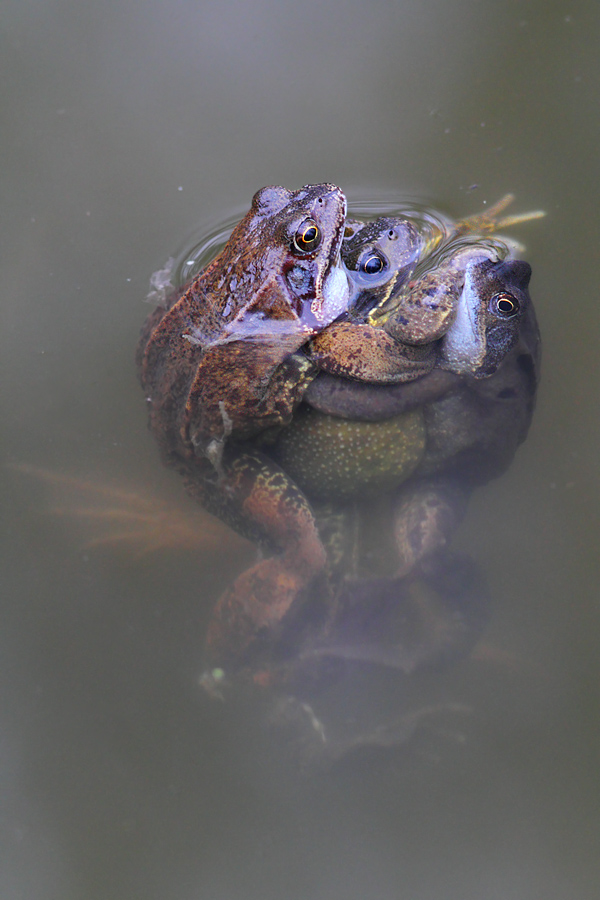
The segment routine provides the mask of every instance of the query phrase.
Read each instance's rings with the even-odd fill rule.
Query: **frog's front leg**
[[[402,344],[382,329],[371,325],[342,322],[331,325],[310,341],[309,352],[310,359],[325,373],[378,384],[390,384],[410,381],[427,374],[434,368],[436,360],[434,344],[418,345]]]
[[[209,624],[206,641],[210,666],[235,667],[250,662],[259,650],[277,638],[283,621],[293,604],[301,599],[301,594],[325,569],[326,553],[320,538],[312,511],[304,495],[290,478],[271,460],[258,451],[252,449],[228,448],[223,455],[221,474],[208,473],[200,479],[191,467],[185,470],[188,491],[208,509],[240,532],[275,553],[243,572],[218,600]],[[206,461],[198,461],[200,470]]]

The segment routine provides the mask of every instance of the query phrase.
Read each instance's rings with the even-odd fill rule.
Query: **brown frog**
[[[498,258],[486,245],[473,244],[468,252],[461,251],[463,278],[452,323],[439,344],[439,366],[446,366],[454,381],[429,403],[426,391],[410,392],[418,382],[388,386],[351,382],[346,402],[354,389],[354,409],[347,405],[338,417],[309,408],[310,391],[290,426],[284,429],[272,451],[314,502],[321,530],[335,552],[341,541],[331,536],[332,506],[338,529],[356,533],[356,524],[372,510],[369,493],[378,495],[378,540],[385,542],[386,530],[393,534],[397,557],[394,575],[365,574],[360,544],[352,542],[338,570],[338,591],[328,603],[326,617],[300,620],[292,637],[284,635],[279,667],[271,671],[271,678],[284,686],[285,696],[275,704],[305,762],[322,764],[358,750],[404,742],[412,731],[407,725],[421,720],[419,711],[388,712],[385,719],[356,718],[351,726],[336,715],[336,675],[344,680],[343,702],[346,706],[358,671],[386,670],[403,680],[403,693],[415,684],[414,678],[432,666],[445,664],[467,653],[480,636],[489,616],[487,589],[477,566],[467,558],[446,550],[448,539],[461,519],[471,490],[501,473],[508,466],[531,421],[539,371],[539,333],[528,291],[530,268],[524,261]],[[371,397],[379,392],[390,393],[388,413],[411,410],[422,417],[423,448],[419,459],[405,478],[396,477],[398,442],[416,446],[401,415],[374,421]],[[373,426],[381,429],[375,458],[380,469],[386,458],[392,459],[387,482],[373,483]],[[435,714],[451,712],[448,706],[441,705]],[[343,475],[349,465],[353,467],[352,479]],[[355,675],[348,683],[350,664]]]
[[[470,318],[459,314],[468,296],[477,318],[481,310],[487,310],[491,289],[480,272],[490,262],[491,247],[471,242],[460,247],[410,286],[406,297],[400,298],[395,316],[402,315],[402,337],[413,338],[407,327],[406,311],[418,327],[415,340],[421,339],[424,331],[414,313],[422,302],[425,316],[438,305],[448,329],[448,353],[443,352],[444,340],[437,348],[438,365],[447,365],[446,382],[434,373],[410,384],[385,389],[385,379],[375,367],[367,376],[373,381],[380,377],[382,384],[368,386],[350,378],[337,379],[347,385],[351,404],[341,413],[335,408],[337,395],[327,397],[334,415],[323,415],[311,397],[312,385],[291,424],[264,448],[296,482],[318,510],[321,533],[329,552],[330,573],[342,578],[353,570],[340,529],[348,531],[348,521],[366,498],[384,493],[395,497],[403,482],[424,464],[429,444],[424,404],[457,387],[470,361],[469,375],[491,372],[511,341],[500,342],[495,331],[489,341],[490,329],[475,329],[471,337],[473,359],[460,363],[454,358],[455,330],[468,333]],[[341,603],[347,614],[339,618],[336,600],[330,608],[330,624],[318,626],[319,638],[311,641],[311,654],[344,650],[344,654],[389,660],[394,657],[399,665],[408,667],[459,651],[467,637],[479,632],[481,619],[479,581],[466,561],[438,561],[426,577],[451,604],[445,603],[445,615],[457,625],[452,637],[432,646],[407,626],[407,605],[395,601],[404,591],[397,578],[391,582],[370,580],[362,593],[371,597],[367,607],[373,614],[377,595],[380,605],[403,611],[403,641],[398,638],[397,629],[387,629],[397,639],[392,652],[373,636],[375,629],[354,628],[354,635],[362,634],[359,645],[349,650],[348,621],[354,624],[363,604],[356,600]],[[429,529],[432,552],[442,542],[456,518],[460,497],[439,488],[433,495],[437,505]],[[406,551],[416,529],[415,501],[408,517],[412,527],[400,542],[405,553],[403,576],[427,553],[417,556]],[[394,407],[374,415],[372,397],[387,391]],[[292,669],[297,676],[299,656],[286,645],[287,637],[278,648],[279,660],[293,659]],[[465,602],[472,600],[468,626],[455,613],[452,603]],[[288,667],[268,661],[269,677],[288,677]],[[287,635],[303,633],[295,616],[288,622]],[[405,394],[406,389],[432,380],[434,386]],[[390,293],[377,284],[378,300],[386,302]],[[430,497],[419,494],[423,507],[434,508]],[[439,334],[439,324],[428,318],[434,335]],[[331,524],[331,507],[338,512],[338,521]],[[369,398],[365,404],[361,388],[369,388]],[[395,532],[399,534],[403,517],[399,514]],[[351,361],[346,354],[343,363],[346,372]],[[397,327],[393,315],[385,323]],[[383,327],[372,326],[375,333],[383,333]],[[323,598],[328,594],[321,583],[320,593]],[[317,335],[308,351],[321,340]],[[366,234],[370,246],[373,229]],[[461,590],[456,588],[458,570]],[[512,269],[504,276],[510,281]],[[320,619],[317,613],[310,626]],[[432,428],[434,437],[440,426]]]
[[[452,302],[443,297],[440,287],[442,280],[438,279],[437,297],[428,296],[423,278],[409,288],[408,283],[426,247],[426,240],[407,217],[382,217],[367,223],[352,220],[342,247],[342,258],[352,286],[352,301],[345,315],[310,341],[304,351],[321,371],[381,384],[411,381],[431,371],[436,361],[434,341],[448,328],[453,314]],[[403,335],[388,333],[371,320],[373,310],[386,310],[390,303],[397,317],[403,309],[405,325]]]
[[[423,451],[419,457],[414,436],[407,441],[418,457],[415,473],[439,474],[442,470],[460,465],[469,483],[482,482],[504,470],[525,434],[531,416],[539,366],[539,333],[527,288],[531,270],[527,263],[517,260],[497,258],[488,246],[475,243],[458,251],[436,274],[445,285],[446,273],[462,272],[462,281],[454,279],[455,315],[445,336],[437,343],[437,370],[411,383],[394,385],[362,383],[356,376],[336,379],[321,374],[311,383],[291,425],[284,429],[272,451],[283,467],[310,496],[353,499],[387,488],[396,489],[408,475],[397,466],[398,449],[406,442],[406,423],[416,429],[415,416],[423,431]],[[412,552],[399,569],[409,571],[415,560]],[[378,478],[374,485],[371,456],[375,455]],[[384,326],[394,332],[397,324],[389,318]],[[376,438],[378,448],[374,454],[373,443]],[[342,440],[335,442],[336,429]],[[417,538],[403,541],[407,546]]]
[[[184,290],[174,292],[164,308],[157,308],[145,324],[138,351],[139,374],[150,405],[150,427],[161,447],[166,462],[177,467],[185,478],[187,489],[201,504],[246,536],[276,552],[243,573],[218,601],[207,636],[210,652],[220,661],[245,658],[259,636],[271,637],[302,589],[322,572],[326,558],[310,507],[301,491],[277,464],[248,441],[260,432],[286,422],[303,389],[312,364],[294,352],[346,310],[350,297],[347,276],[340,264],[340,249],[345,227],[346,202],[343,193],[333,185],[321,184],[290,191],[280,187],[266,187],[254,196],[250,210],[237,226],[221,253]]]
[[[344,342],[334,343],[319,349],[328,335],[317,336],[302,350],[332,372],[338,364],[345,377],[321,374],[311,383],[291,426],[284,430],[271,448],[266,448],[298,482],[316,506],[322,534],[330,552],[338,550],[322,501],[328,497],[343,522],[363,506],[369,494],[388,495],[389,529],[395,536],[399,558],[395,577],[357,577],[353,550],[338,569],[342,585],[323,615],[311,605],[304,616],[289,619],[278,646],[279,656],[258,678],[286,683],[285,717],[291,712],[297,734],[306,726],[312,755],[332,758],[363,746],[383,746],[404,739],[408,719],[418,721],[419,714],[378,723],[374,730],[353,727],[346,736],[330,737],[331,709],[327,712],[327,729],[313,708],[315,683],[328,690],[332,663],[368,663],[409,673],[464,654],[480,634],[488,614],[486,590],[476,566],[467,559],[446,552],[443,546],[460,518],[471,489],[499,474],[509,463],[530,422],[538,376],[539,336],[527,289],[530,271],[526,263],[505,258],[496,246],[484,241],[451,242],[468,228],[451,233],[443,254],[431,257],[421,248],[426,264],[416,281],[408,282],[416,261],[410,260],[406,276],[390,281],[383,272],[371,309],[367,282],[355,297],[343,324],[370,324],[399,342],[436,342],[436,368],[427,376],[397,384],[376,366],[354,372]],[[370,260],[377,226],[363,234],[366,250],[354,259]],[[217,690],[225,674],[218,668],[204,675],[204,686]],[[385,268],[376,262],[364,275],[374,277]],[[445,319],[434,321],[438,299]],[[350,237],[355,238],[363,225],[353,222]]]

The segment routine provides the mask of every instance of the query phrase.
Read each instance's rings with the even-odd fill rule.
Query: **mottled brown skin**
[[[427,263],[428,267],[414,281],[409,280],[426,246],[408,219],[384,217],[360,228],[354,225],[351,239],[343,242],[342,253],[344,264],[359,292],[344,319],[333,324],[310,341],[306,351],[322,373],[379,385],[412,382],[433,371],[437,361],[437,342],[451,326],[464,278],[464,256],[472,253],[472,244],[445,256],[435,255]],[[368,275],[364,267],[378,260],[386,262],[379,276]]]
[[[337,273],[346,202],[340,190],[331,185],[318,185],[291,192],[281,188],[265,188],[255,195],[251,209],[238,225],[221,253],[166,310],[158,310],[151,319],[151,335],[144,330],[140,355],[142,385],[152,398],[151,428],[169,444],[187,456],[205,453],[213,441],[247,438],[280,421],[280,385],[271,391],[271,381],[279,365],[313,335],[333,321],[347,307],[348,297],[327,289]],[[320,239],[314,248],[305,250],[295,246],[307,227],[319,228]]]
[[[273,637],[294,600],[323,569],[327,558],[305,496],[275,463],[247,440],[288,420],[301,393],[311,364],[294,352],[344,311],[349,299],[347,279],[338,262],[346,211],[345,197],[336,186],[323,184],[290,191],[280,187],[266,188],[256,194],[249,212],[236,227],[223,251],[184,291],[174,292],[166,307],[153,312],[144,327],[138,353],[141,381],[150,405],[150,427],[160,445],[165,462],[180,469],[190,493],[211,512],[276,554],[243,573],[217,603],[206,640],[211,661],[222,665],[251,656],[257,637]]]
[[[312,390],[324,380],[322,375],[313,382],[291,425],[284,430],[272,451],[301,486],[306,486],[309,496],[350,497],[345,472],[350,464],[354,473],[354,497],[358,502],[368,490],[371,452],[367,441],[358,446],[366,422],[377,423],[379,447],[390,447],[390,478],[386,488],[394,492],[393,525],[399,557],[397,576],[404,576],[443,546],[462,517],[469,491],[504,471],[527,432],[532,415],[539,370],[539,333],[527,288],[531,268],[519,260],[493,260],[474,243],[468,253],[461,249],[462,283],[456,305],[458,312],[438,349],[438,367],[431,374],[408,385],[365,385],[349,379],[328,379],[322,392]],[[407,435],[405,424],[412,412],[423,416],[423,451],[408,478],[396,469],[393,461]],[[336,414],[339,418],[340,442],[332,439]],[[361,454],[365,457],[365,479],[359,478]],[[385,454],[378,453],[378,470],[385,469]],[[318,471],[323,474],[323,483],[315,481]]]

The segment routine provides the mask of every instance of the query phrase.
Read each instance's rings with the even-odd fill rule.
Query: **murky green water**
[[[486,569],[496,604],[485,656],[463,664],[434,688],[441,697],[473,708],[423,743],[420,754],[304,780],[279,758],[245,706],[210,704],[198,689],[199,649],[210,603],[249,555],[241,544],[217,539],[217,549],[133,554],[125,547],[86,546],[100,528],[97,518],[62,515],[56,507],[97,508],[98,495],[5,468],[0,776],[0,895],[7,900],[139,898],[413,900],[550,900],[597,897],[599,804],[598,603],[598,197],[597,136],[599,9],[593,0],[564,3],[537,0],[311,3],[172,2],[7,2],[4,17],[2,417],[5,459],[179,501],[192,516],[176,476],[163,470],[146,427],[146,412],[132,362],[150,274],[194,232],[246,206],[261,185],[334,181],[352,198],[379,195],[427,203],[452,215],[473,213],[511,189],[521,210],[544,207],[549,217],[519,229],[534,271],[531,288],[544,338],[543,378],[532,432],[508,474],[476,494],[458,540]],[[102,526],[122,527],[121,498],[104,496]]]

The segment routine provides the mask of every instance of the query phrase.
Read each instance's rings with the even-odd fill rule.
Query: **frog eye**
[[[490,303],[490,308],[493,313],[503,318],[510,318],[516,315],[519,311],[519,304],[516,298],[511,294],[507,292],[501,292],[492,296]]]
[[[305,219],[301,224],[294,235],[292,241],[293,249],[301,253],[309,253],[314,251],[319,246],[321,239],[321,233],[315,222],[311,219]]]
[[[386,266],[386,259],[379,254],[373,253],[360,262],[360,270],[369,275],[374,275],[380,273]]]

